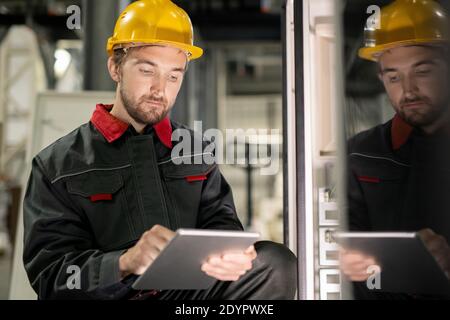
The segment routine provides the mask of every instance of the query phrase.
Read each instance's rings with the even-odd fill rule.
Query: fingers
[[[227,251],[222,254],[222,258],[229,261],[235,261],[236,264],[243,263],[248,260],[252,261],[257,258],[257,253],[253,245],[249,247],[243,252],[241,251]]]
[[[244,253],[248,255],[249,255],[249,257],[253,260],[257,257],[257,253],[253,245],[252,245],[246,249]]]
[[[238,280],[240,276],[244,275],[246,271],[244,270],[235,270],[224,268],[212,266],[211,264],[207,263],[206,263],[202,265],[202,271],[203,271],[210,276],[222,281],[234,281]]]
[[[434,255],[440,255],[440,253],[445,252],[448,246],[446,239],[442,236],[435,233],[430,229],[423,229],[418,232],[419,235],[422,240],[429,251]]]
[[[156,225],[152,227],[148,232],[165,240],[166,240],[166,242],[170,241],[175,235],[175,234],[176,233],[171,230],[160,225]]]
[[[366,274],[345,274],[344,272],[344,275],[348,277],[351,281],[357,282],[361,282],[365,281],[369,278],[370,274],[364,273]]]
[[[352,251],[348,251],[341,254],[341,263],[344,263],[345,265],[354,266],[368,266],[377,264],[376,260],[373,257],[367,256],[358,252]]]
[[[446,274],[450,273],[450,248],[445,238],[442,236],[435,233],[430,229],[424,229],[417,232],[424,243],[427,249],[433,256],[436,260],[439,265],[446,273]]]
[[[226,254],[221,257],[217,256],[212,257],[208,259],[207,263],[213,267],[232,271],[236,270],[241,272],[241,270],[246,271],[250,270],[252,267],[252,260],[246,255],[240,254]]]
[[[144,233],[139,241],[143,243],[141,244],[149,249],[154,248],[158,249],[158,251],[162,251],[170,240],[174,237],[175,234],[176,233],[164,227],[159,225],[156,225]]]
[[[436,235],[432,229],[427,228],[418,231],[419,236],[424,240],[427,240],[431,238],[435,235]]]
[[[353,281],[362,281],[367,280],[367,279],[371,274],[367,272],[367,268],[365,267],[360,268],[356,268],[342,267],[341,269],[343,274]]]
[[[141,243],[138,243],[135,249],[136,251],[136,256],[138,259],[140,255],[143,259],[148,259],[153,260],[158,256],[162,249],[159,249],[164,246],[163,242],[164,241],[160,240],[158,241],[162,241],[157,245],[155,245],[155,242],[151,243],[151,242],[142,241]]]
[[[430,229],[426,228],[428,229],[423,229],[418,232],[418,234],[421,239],[427,248],[428,250],[430,246],[433,242],[435,242],[435,238],[436,234]]]
[[[341,249],[340,254],[340,267],[343,274],[353,281],[366,281],[371,274],[368,270],[369,267],[373,265],[377,265],[376,261],[373,257],[367,256],[359,252],[355,251],[349,251]]]
[[[128,264],[127,265],[129,270],[134,274],[139,275],[143,274],[146,270],[156,258],[159,254],[160,251],[155,247],[149,246],[145,243],[140,243],[142,244],[138,244],[128,251],[126,254],[128,258],[127,260]]]
[[[168,229],[159,225],[156,225],[144,233],[138,243],[139,247],[140,254],[147,257],[151,257],[151,261],[155,260],[162,250],[166,247],[168,243],[173,237],[175,233]]]
[[[175,233],[168,229],[159,225],[156,225],[144,233],[136,244],[121,257],[120,265],[119,267],[122,274],[127,274],[132,273],[138,275],[142,275],[166,246],[170,240],[174,237]]]
[[[447,247],[447,243],[444,237],[440,235],[435,234],[432,230],[428,229],[424,229],[424,230],[419,231],[419,235],[422,240],[429,251],[436,252],[436,251],[440,251],[444,249]]]
[[[250,249],[244,253],[227,253],[221,256],[211,256],[202,266],[202,271],[215,278],[222,281],[234,281],[238,280],[240,276],[244,275],[246,272],[252,268],[252,262],[256,256],[254,252]]]
[[[157,249],[158,251],[162,251],[165,247],[169,241],[165,238],[156,233],[149,231],[148,231],[144,233],[139,241],[141,246],[146,249]]]

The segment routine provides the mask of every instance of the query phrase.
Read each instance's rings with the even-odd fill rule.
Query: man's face
[[[433,126],[444,114],[448,109],[450,88],[448,86],[448,66],[441,49],[431,47],[419,46],[410,46],[391,49],[382,54],[379,60],[380,74],[380,78],[383,82],[388,95],[395,110],[404,121],[413,126],[423,128]]]
[[[162,120],[169,112],[173,106],[181,86],[187,61],[186,54],[180,50],[175,48],[163,46],[146,46],[135,50],[131,50],[125,60],[121,67],[120,74],[119,93],[124,106],[128,114],[139,124],[155,124]]]

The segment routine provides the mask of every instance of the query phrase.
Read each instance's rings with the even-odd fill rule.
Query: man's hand
[[[448,278],[450,278],[450,248],[445,238],[442,236],[435,233],[430,229],[423,229],[418,232],[420,237],[424,243],[426,247],[436,260],[437,262]]]
[[[172,231],[160,225],[156,225],[144,233],[136,244],[126,252],[119,258],[119,269],[123,278],[130,274],[140,275],[144,273],[147,268],[149,267],[159,254],[165,247],[170,240],[174,237],[175,233]]]
[[[373,257],[367,256],[357,251],[353,251],[347,250],[340,248],[340,268],[342,272],[349,280],[358,282],[362,281],[366,281],[372,273],[368,273],[368,268],[373,265],[377,265],[377,263]]]
[[[208,275],[217,279],[221,281],[236,281],[249,270],[252,268],[252,261],[256,258],[257,254],[254,246],[251,246],[244,251],[238,252],[230,252],[219,255],[210,256],[206,262],[201,266],[202,270]]]

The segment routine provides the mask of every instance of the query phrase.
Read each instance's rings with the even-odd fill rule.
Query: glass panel
[[[341,260],[341,268],[351,281],[355,299],[402,299],[443,298],[450,290],[448,279],[450,252],[448,245],[450,238],[450,220],[448,199],[450,187],[450,156],[448,149],[450,127],[449,64],[448,42],[450,31],[448,12],[450,1],[364,1],[348,0],[343,11],[343,31],[345,86],[343,109],[345,126],[341,126],[346,138],[346,173],[347,229],[352,232],[369,232],[341,242],[346,250]],[[372,238],[363,240],[370,233]]]

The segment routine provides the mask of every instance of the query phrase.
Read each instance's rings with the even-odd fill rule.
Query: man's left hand
[[[254,246],[251,246],[244,251],[240,252],[229,252],[219,255],[210,256],[206,262],[202,266],[202,271],[203,271],[210,276],[215,278],[221,281],[236,281],[249,270],[252,268],[252,261],[256,258],[257,254]]]
[[[427,248],[434,257],[446,275],[450,278],[450,248],[445,238],[442,236],[435,233],[430,229],[424,229],[419,231],[419,235]]]

